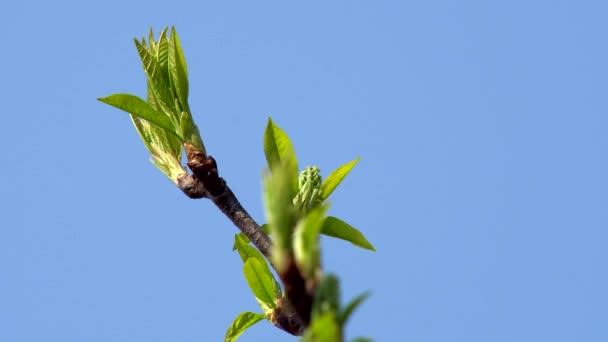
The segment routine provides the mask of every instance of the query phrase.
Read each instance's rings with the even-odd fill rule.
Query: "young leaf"
[[[264,202],[265,212],[270,231],[273,236],[273,250],[272,255],[274,263],[278,272],[282,272],[284,268],[287,256],[292,249],[292,236],[296,218],[295,211],[292,201],[294,194],[289,185],[286,167],[281,164],[277,164],[271,174],[266,172],[264,176]]]
[[[279,283],[272,274],[266,260],[258,250],[254,247],[248,244],[249,243],[238,235],[240,234],[235,234],[235,242],[234,246],[237,250],[243,262],[246,262],[249,258],[253,258],[261,262],[260,263],[266,270],[263,271],[264,274],[270,274],[273,284],[274,298],[280,298],[282,294],[281,287]]]
[[[293,238],[295,259],[299,268],[307,279],[312,279],[316,276],[317,272],[320,268],[320,258],[319,235],[325,219],[324,215],[328,207],[326,204],[315,208],[304,218],[299,221],[296,227]]]
[[[138,97],[130,94],[116,94],[103,98],[99,98],[98,100],[127,112],[131,114],[155,124],[167,131],[166,132],[174,135],[182,141],[184,141],[176,131],[170,119],[165,115],[159,112],[146,102]]]
[[[265,315],[263,314],[248,312],[243,312],[237,316],[231,325],[228,329],[225,336],[224,342],[233,342],[248,328],[265,318]]]
[[[338,342],[343,340],[341,338],[340,327],[336,321],[335,314],[334,312],[328,312],[312,320],[310,327],[306,331],[304,336],[301,340],[301,342]]]
[[[369,242],[361,232],[347,223],[335,217],[329,216],[328,215],[321,230],[322,234],[333,237],[341,239],[348,241],[357,246],[369,250],[376,251],[372,244]]]
[[[245,277],[250,288],[254,294],[258,302],[265,313],[267,313],[276,308],[275,299],[275,288],[273,282],[273,277],[267,265],[254,258],[249,258],[244,264],[244,271]]]
[[[340,302],[340,295],[339,282],[336,276],[332,274],[327,274],[322,280],[315,291],[312,309],[312,318],[313,320],[329,312],[336,314],[338,313]]]
[[[188,96],[189,88],[186,62],[177,33],[173,26],[171,29],[169,44],[169,54],[168,58],[169,64],[169,70],[173,84],[175,88],[178,98],[183,110],[187,112],[190,112],[188,104]]]
[[[254,247],[250,245],[241,238],[240,238],[238,234],[235,234],[235,242],[234,247],[238,252],[243,262],[246,262],[250,258],[254,258],[258,260],[264,264],[266,263],[265,259],[259,251]]]
[[[342,327],[343,326],[344,326],[352,313],[363,301],[369,297],[370,293],[368,292],[364,292],[353,299],[346,307],[338,316],[338,321]]]
[[[297,160],[293,146],[287,134],[279,127],[275,125],[269,117],[267,126],[264,133],[264,150],[269,168],[272,172],[276,168],[278,164],[284,164],[287,169],[289,179],[289,183],[293,192],[297,192],[298,180],[298,169]]]
[[[328,197],[342,181],[345,177],[358,162],[360,159],[359,157],[354,160],[343,165],[332,171],[330,175],[326,178],[321,186],[321,199],[324,200],[328,198]]]

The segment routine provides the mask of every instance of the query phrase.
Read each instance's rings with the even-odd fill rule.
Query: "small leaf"
[[[249,286],[263,310],[266,313],[276,308],[275,299],[275,288],[273,282],[273,277],[267,265],[254,258],[248,258],[244,265],[244,271],[245,277]]]
[[[372,244],[369,242],[361,232],[347,223],[335,217],[328,216],[325,221],[321,231],[322,234],[333,237],[341,239],[348,241],[357,246],[369,250],[376,251]]]
[[[370,293],[368,292],[364,292],[353,299],[346,307],[338,316],[338,322],[343,326],[345,325],[348,319],[354,310],[365,300],[369,297]]]
[[[326,313],[331,312],[337,314],[340,303],[340,295],[339,282],[336,276],[332,274],[327,274],[322,280],[315,291],[312,309],[312,319],[319,317]]]
[[[358,337],[354,339],[350,342],[375,342],[372,339],[368,338],[360,337]]]
[[[275,166],[273,172],[264,174],[264,204],[265,212],[270,231],[273,237],[273,254],[272,252],[273,263],[279,273],[284,270],[286,257],[292,249],[292,239],[293,229],[295,225],[296,217],[295,209],[292,202],[294,194],[289,185],[287,171],[284,165],[280,164]]]
[[[98,100],[127,112],[131,114],[155,124],[162,128],[167,132],[176,136],[182,141],[183,140],[176,131],[170,119],[166,116],[156,110],[148,103],[136,96],[128,94],[116,94],[103,98],[99,98]]]
[[[244,240],[240,238],[238,234],[235,234],[235,243],[234,245],[240,256],[243,262],[246,262],[250,258],[254,258],[258,260],[262,263],[266,262],[264,257],[262,255],[256,248],[252,246],[247,244]]]
[[[149,48],[145,44],[145,39],[140,42],[136,39],[134,41],[141,60],[146,75],[148,80],[148,98],[153,97],[153,102],[157,110],[165,113],[177,128],[179,121],[179,114],[173,106],[173,102],[168,71],[166,64],[166,56],[168,45],[166,35],[166,28],[164,29],[154,51]],[[160,58],[164,58],[164,68],[161,64]]]
[[[299,269],[304,275],[305,279],[314,279],[320,268],[320,256],[319,235],[325,219],[325,213],[328,209],[328,205],[322,205],[313,209],[302,219],[297,224],[293,238],[295,259]]]
[[[345,177],[358,162],[361,158],[356,158],[356,159],[341,166],[336,169],[330,173],[330,175],[326,178],[321,186],[321,199],[324,200],[328,198],[328,197],[342,181]]]
[[[189,88],[186,62],[177,33],[173,26],[171,29],[169,44],[169,70],[178,98],[183,110],[190,112],[188,104],[188,96]]]
[[[276,280],[269,267],[266,260],[260,252],[254,247],[248,244],[249,243],[238,235],[240,234],[235,234],[235,242],[234,246],[237,250],[243,262],[246,262],[249,258],[253,258],[259,261],[264,268],[267,268],[262,272],[269,275],[270,273],[273,284],[274,294],[274,299],[282,297],[281,287],[278,281]]]
[[[328,312],[316,318],[311,322],[310,327],[306,331],[304,336],[300,342],[336,342],[341,341],[340,336],[340,327],[336,321],[335,313],[331,312]]]
[[[264,133],[264,150],[269,168],[272,172],[276,168],[278,164],[284,164],[286,168],[289,179],[289,183],[293,192],[296,193],[298,185],[298,169],[297,160],[293,146],[287,134],[269,118],[267,126]]]
[[[248,312],[243,312],[237,316],[228,329],[225,336],[224,342],[232,342],[236,340],[245,330],[265,318],[265,315],[263,314]]]

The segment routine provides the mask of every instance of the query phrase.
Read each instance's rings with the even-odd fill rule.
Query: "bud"
[[[316,206],[321,202],[320,194],[320,190],[322,182],[322,177],[319,168],[315,166],[309,166],[301,172],[298,181],[298,192],[293,201],[298,213],[303,216]]]

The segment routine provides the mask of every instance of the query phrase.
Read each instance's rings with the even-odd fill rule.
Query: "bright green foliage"
[[[135,115],[140,118],[148,121],[173,134],[182,141],[181,136],[175,131],[174,122],[164,114],[156,110],[155,107],[136,96],[128,94],[115,94],[104,98],[99,98],[100,101],[118,108],[130,113],[136,113]]]
[[[357,246],[366,249],[374,251],[376,250],[373,246],[365,237],[361,232],[347,223],[335,217],[329,216],[325,221],[322,230],[322,234],[330,236],[348,241]]]
[[[361,158],[356,158],[356,159],[339,167],[330,173],[330,175],[326,178],[321,187],[321,196],[322,200],[326,200],[329,196],[342,181],[345,177],[358,162]]]
[[[280,171],[285,173],[289,185],[292,192],[296,193],[298,184],[298,164],[293,146],[287,134],[282,129],[275,125],[269,117],[267,126],[264,133],[264,150],[268,165],[272,173],[279,165],[286,170]]]
[[[147,78],[147,95],[145,101],[133,95],[123,94],[115,94],[98,100],[130,113],[135,127],[147,148],[152,155],[151,161],[176,184],[178,174],[186,172],[181,164],[182,144],[189,143],[205,153],[204,146],[199,131],[192,118],[188,103],[188,94],[189,88],[186,61],[176,32],[173,27],[168,38],[166,27],[156,42],[151,29],[146,43],[145,38],[134,40]]]
[[[276,308],[275,295],[276,288],[273,281],[273,277],[266,263],[261,262],[255,258],[250,258],[245,261],[243,269],[244,271],[245,277],[249,286],[266,315],[268,315]]]
[[[329,204],[325,202],[329,196],[358,162],[358,158],[337,168],[323,181],[318,167],[308,167],[298,176],[298,163],[293,146],[287,134],[269,118],[264,134],[264,150],[270,172],[264,175],[264,196],[265,212],[268,223],[260,227],[273,238],[272,260],[277,272],[283,274],[288,261],[295,261],[297,268],[306,282],[306,291],[314,291],[310,324],[306,330],[302,341],[313,342],[342,342],[344,326],[352,313],[369,295],[364,293],[351,301],[345,308],[341,308],[338,278],[330,274],[322,278],[319,233],[345,240],[365,249],[376,250],[361,232],[340,219],[326,215]],[[98,100],[129,113],[137,131],[151,155],[151,162],[177,184],[177,177],[187,171],[181,164],[183,146],[187,144],[205,153],[205,148],[198,129],[193,120],[188,102],[189,88],[187,65],[180,41],[174,28],[165,28],[156,40],[151,29],[147,38],[135,39],[135,43],[147,80],[146,100],[130,94],[114,94]],[[266,259],[257,249],[249,245],[249,239],[241,233],[236,235],[233,249],[237,250],[244,264],[243,271],[248,284],[264,313],[242,312],[233,322],[226,333],[225,342],[235,341],[246,329],[264,319],[269,319],[283,310],[285,301],[280,284],[275,278]],[[353,342],[370,342],[370,339],[358,338]]]
[[[227,331],[225,337],[224,342],[233,342],[248,328],[265,318],[265,314],[260,314],[249,312],[243,312],[237,316]]]
[[[342,341],[340,327],[337,322],[334,312],[327,312],[318,317],[312,321],[310,326],[305,333],[303,338],[299,341],[304,342],[337,342]]]
[[[304,275],[305,279],[315,279],[320,276],[321,272],[320,263],[320,254],[319,237],[325,218],[325,213],[328,208],[327,204],[315,208],[297,223],[293,238],[294,244],[294,256],[299,269]]]
[[[281,287],[279,283],[271,272],[267,264],[266,260],[260,252],[255,248],[248,244],[248,241],[244,239],[238,234],[235,237],[235,242],[234,247],[238,252],[243,262],[246,262],[248,259],[253,258],[259,261],[265,268],[264,273],[269,274],[273,282],[274,294],[275,299],[280,298],[282,294]]]
[[[248,312],[243,313],[238,316],[226,333],[226,340],[233,341],[250,326],[256,323],[263,318],[268,319],[272,316],[272,311],[276,306],[276,301],[282,299],[282,293],[280,284],[271,272],[266,260],[258,250],[248,244],[248,239],[236,233],[235,238],[234,249],[236,249],[244,263],[245,276],[249,285],[262,309],[265,314],[255,314]],[[267,280],[270,279],[272,286],[272,291],[271,291]],[[250,260],[256,260],[253,264],[247,262]]]
[[[278,272],[282,272],[286,266],[286,262],[292,249],[292,235],[296,220],[295,209],[292,202],[294,194],[289,183],[290,174],[288,167],[281,163],[275,164],[271,173],[266,173],[264,177],[264,193],[265,211],[269,226],[269,230],[273,237],[273,249],[272,258]]]

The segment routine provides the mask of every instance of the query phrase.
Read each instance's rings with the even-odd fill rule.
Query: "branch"
[[[244,233],[254,245],[265,257],[276,272],[276,267],[272,263],[271,253],[272,243],[269,237],[242,206],[233,192],[219,175],[216,162],[211,156],[207,156],[203,151],[198,150],[191,145],[186,144],[186,149],[188,161],[187,165],[192,171],[194,175],[182,174],[178,176],[178,186],[189,198],[209,198],[234,224],[240,231]],[[277,303],[278,308],[270,318],[272,324],[293,335],[301,336],[310,318],[310,308],[312,300],[309,296],[302,298],[293,297],[293,291],[290,280],[295,275],[291,274],[287,279],[280,275],[285,287],[287,296],[291,301],[281,301]],[[304,316],[298,313],[307,312]],[[308,317],[304,320],[300,317]],[[302,310],[303,306],[308,309]]]

